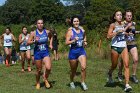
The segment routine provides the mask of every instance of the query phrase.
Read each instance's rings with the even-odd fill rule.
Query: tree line
[[[140,0],[70,0],[74,3],[74,4],[70,6],[66,6],[61,3],[60,0],[7,0],[3,6],[0,6],[0,24],[4,25],[15,24],[29,24],[27,25],[34,24],[36,20],[36,19],[40,18],[44,19],[45,22],[55,24],[60,24],[65,23],[66,18],[70,18],[73,15],[79,15],[82,20],[82,24],[87,25],[85,26],[89,29],[107,28],[105,27],[108,26],[110,19],[110,18],[114,11],[120,9],[118,10],[124,11],[127,9],[131,9],[134,13],[134,20],[137,21],[138,24],[140,24],[140,15],[139,17],[140,11],[140,2],[139,4]]]

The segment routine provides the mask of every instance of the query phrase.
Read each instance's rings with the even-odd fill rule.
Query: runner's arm
[[[16,39],[14,35],[12,33],[12,40],[15,41],[16,41]]]
[[[35,33],[33,31],[29,36],[27,43],[27,45],[30,45],[34,43],[35,41],[34,42]]]
[[[70,39],[72,35],[72,32],[69,28],[66,34],[66,39],[65,44],[68,45],[72,44],[72,43],[76,42],[76,39],[72,40],[70,40]]]
[[[52,47],[53,38],[52,34],[48,29],[47,31],[49,39],[50,43],[49,41],[49,46],[52,50],[53,46]]]
[[[114,24],[111,24],[108,31],[107,38],[109,39],[115,36],[116,34],[117,36],[117,32],[113,32],[114,28]]]
[[[25,39],[25,37],[22,41],[22,34],[20,34],[19,37],[19,44],[21,44]]]

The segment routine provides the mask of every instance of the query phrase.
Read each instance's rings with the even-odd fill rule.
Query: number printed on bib
[[[6,43],[10,43],[11,41],[11,39],[6,39]]]
[[[40,44],[42,45],[38,45],[40,50],[43,51],[41,50],[46,50],[45,44]]]
[[[82,47],[83,45],[83,40],[79,40],[81,41],[77,41],[77,45],[78,47]]]
[[[130,35],[131,36],[127,36],[127,40],[130,41],[134,41],[135,40],[134,36]]]
[[[125,36],[123,35],[115,37],[117,38],[117,42],[125,41]]]

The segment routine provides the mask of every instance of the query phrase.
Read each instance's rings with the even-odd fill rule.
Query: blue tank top
[[[47,34],[45,29],[44,29],[42,34],[39,34],[37,30],[36,30],[35,34],[36,33],[35,39],[39,38],[38,39],[38,42],[35,43],[35,46],[34,51],[44,51],[48,50],[48,45],[47,44],[48,38],[48,34]]]
[[[76,32],[75,28],[72,28],[73,36],[72,35],[71,40],[74,40],[76,36],[77,37],[79,38],[77,42],[76,40],[76,42],[71,44],[71,48],[74,48],[83,47],[83,43],[84,35],[83,31],[80,29],[80,33],[76,33]]]

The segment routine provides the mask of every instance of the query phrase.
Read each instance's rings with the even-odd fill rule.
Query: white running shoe
[[[71,89],[75,89],[76,88],[73,81],[72,83],[71,81],[70,85]]]
[[[126,85],[124,90],[125,92],[129,92],[132,91],[132,87],[128,84],[129,85]]]
[[[136,76],[137,75],[132,75],[132,81],[137,84],[139,82]]]
[[[123,81],[123,76],[122,75],[118,75],[118,81],[121,82]]]
[[[84,91],[85,91],[89,88],[87,86],[84,82],[82,83],[81,84],[81,85]]]

